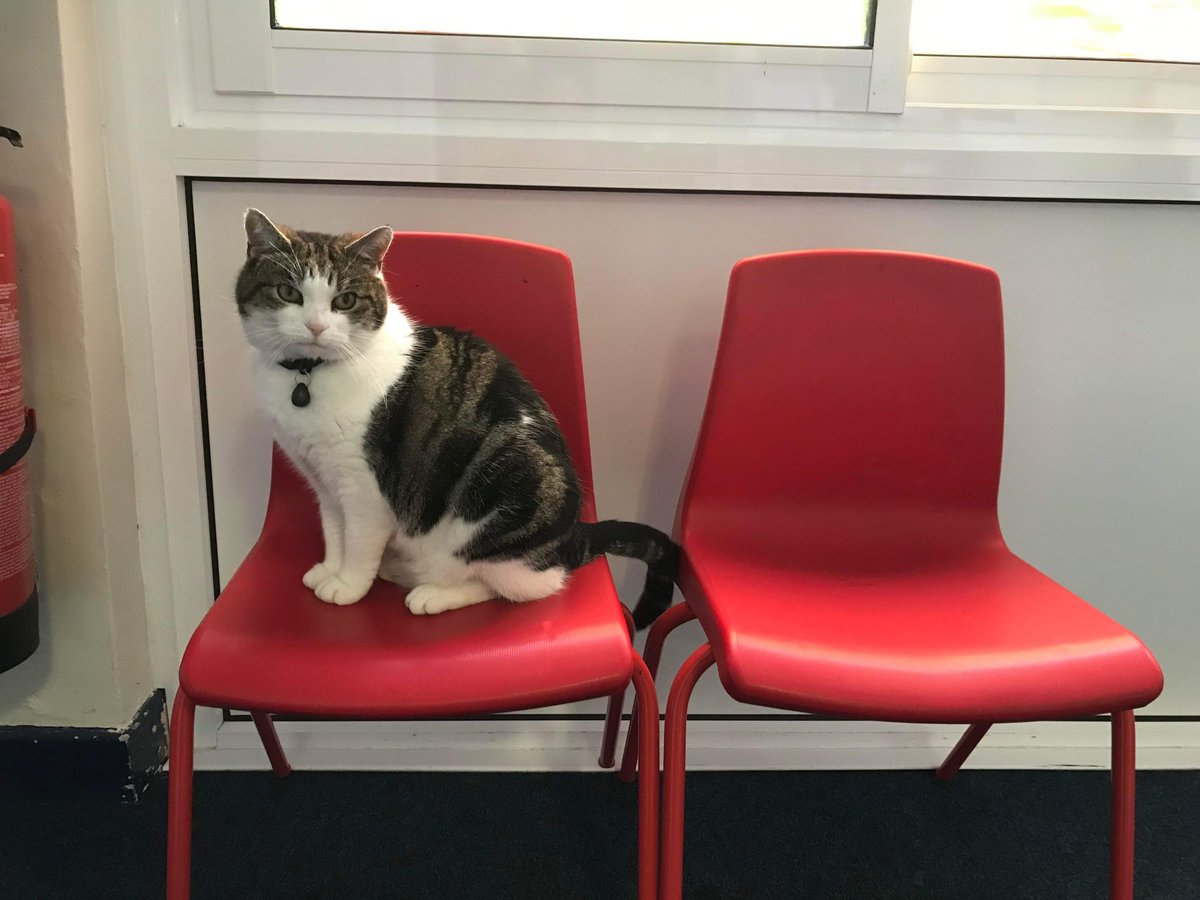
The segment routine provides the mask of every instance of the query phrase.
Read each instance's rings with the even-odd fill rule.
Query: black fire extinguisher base
[[[38,595],[36,588],[22,605],[7,615],[0,616],[0,673],[13,668],[30,657],[39,646],[38,609]]]

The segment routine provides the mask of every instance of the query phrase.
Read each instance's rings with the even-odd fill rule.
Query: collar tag
[[[297,359],[280,360],[279,365],[288,370],[297,372],[298,376],[305,380],[298,380],[291,394],[291,401],[294,406],[302,408],[308,406],[311,401],[311,393],[308,386],[311,381],[311,372],[326,361],[319,358],[299,358]]]

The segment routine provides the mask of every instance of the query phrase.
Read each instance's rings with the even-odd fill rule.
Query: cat
[[[246,211],[247,256],[236,281],[236,303],[253,361],[255,391],[280,447],[317,494],[326,556],[307,571],[302,582],[325,603],[353,605],[365,595],[377,576],[407,588],[406,605],[412,613],[430,615],[499,598],[520,602],[543,599],[562,589],[571,571],[606,553],[640,559],[649,565],[644,590],[633,614],[637,627],[644,627],[670,606],[680,551],[665,533],[646,525],[622,521],[580,522],[581,489],[557,421],[538,392],[497,348],[469,332],[414,323],[389,296],[381,267],[393,233],[387,225],[362,234],[329,235],[277,226],[257,209]]]

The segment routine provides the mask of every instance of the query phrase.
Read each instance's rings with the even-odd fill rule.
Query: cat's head
[[[273,224],[262,212],[250,208],[246,213],[247,257],[236,282],[236,301],[248,341],[270,359],[307,358],[337,359],[354,356],[368,343],[384,321],[390,303],[382,275],[382,261],[392,239],[392,229],[386,225],[363,234],[332,235],[299,231]]]

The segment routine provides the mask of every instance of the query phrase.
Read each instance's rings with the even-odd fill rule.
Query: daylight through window
[[[960,0],[913,0],[911,37],[914,54],[1124,59],[1184,62],[1200,62],[1200,0],[1021,0],[991,0],[985,4]]]
[[[302,29],[675,42],[841,47],[865,47],[870,43],[870,0],[829,0],[783,4],[775,0],[740,0],[736,3],[711,0],[612,0],[600,5],[563,2],[559,0],[511,0],[505,4],[484,0],[443,0],[435,4],[398,4],[389,0],[273,0],[276,27]]]

